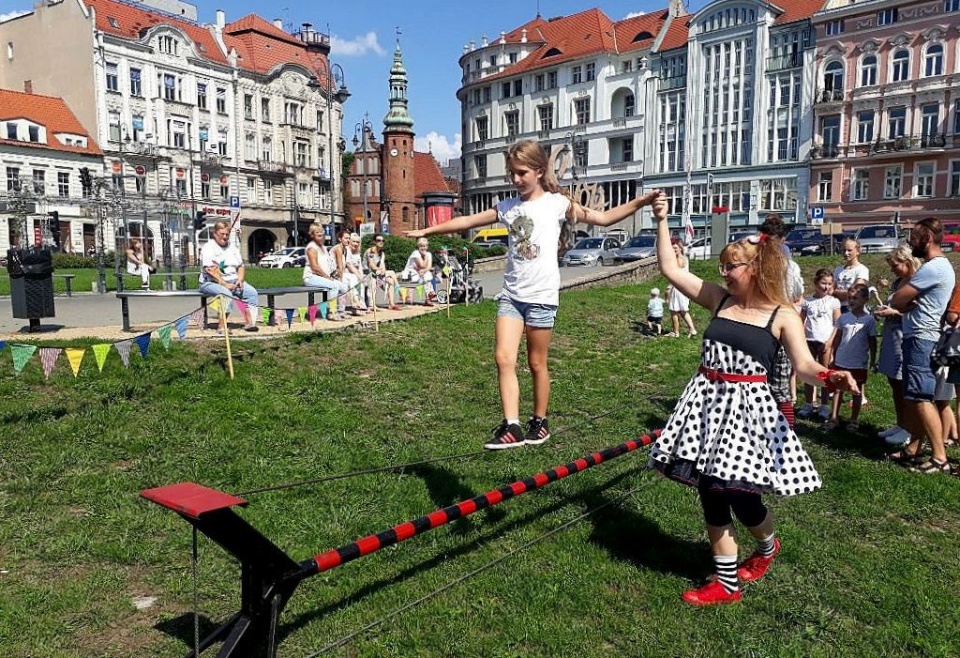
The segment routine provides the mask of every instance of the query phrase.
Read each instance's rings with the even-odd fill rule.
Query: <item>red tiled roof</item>
[[[132,40],[141,40],[142,31],[160,25],[169,25],[183,32],[196,45],[199,55],[211,61],[226,65],[227,60],[209,29],[192,22],[183,20],[172,15],[109,0],[82,0],[85,4],[95,10],[96,18],[96,28],[106,33]]]
[[[0,89],[0,120],[25,119],[46,127],[47,143],[29,142],[0,138],[0,145],[36,148],[101,156],[102,152],[93,137],[89,134],[63,100],[59,98]],[[86,147],[64,145],[55,136],[62,133],[88,137]],[[6,137],[4,132],[0,137]]]
[[[669,13],[665,9],[655,12],[649,13],[624,19],[615,23],[616,44],[619,52],[623,53],[650,47],[661,30]],[[644,32],[648,32],[651,36],[640,39],[636,39]]]
[[[779,0],[773,3],[773,5],[784,10],[782,14],[776,19],[775,24],[780,25],[809,18],[822,9],[827,0]]]
[[[676,48],[685,47],[689,39],[689,24],[690,16],[681,16],[673,18],[665,35],[658,48],[658,52],[665,52]]]
[[[224,42],[228,49],[236,49],[238,56],[238,65],[245,70],[264,75],[275,68],[284,64],[299,64],[315,73],[321,85],[326,85],[328,61],[323,54],[309,51],[300,40],[255,14],[250,14],[234,22],[227,24],[224,29]]]
[[[431,153],[422,153],[414,151],[414,173],[415,197],[421,197],[424,193],[441,191],[452,192],[441,172],[438,163]]]

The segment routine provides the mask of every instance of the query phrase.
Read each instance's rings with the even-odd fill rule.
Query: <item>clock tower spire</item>
[[[399,40],[399,29],[389,80],[390,108],[384,119],[383,142],[383,208],[387,211],[391,234],[398,234],[414,228],[417,210],[415,199],[415,168],[413,120],[408,111],[408,81]]]

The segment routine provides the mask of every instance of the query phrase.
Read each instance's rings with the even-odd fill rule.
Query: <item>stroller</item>
[[[437,291],[437,302],[441,304],[466,302],[470,304],[478,303],[483,300],[483,287],[477,279],[470,277],[472,266],[468,249],[464,247],[463,256],[464,260],[463,264],[456,256],[449,254],[446,248],[440,248],[438,261],[439,271],[437,278],[439,285]],[[447,283],[444,279],[449,279],[449,302],[447,298]]]

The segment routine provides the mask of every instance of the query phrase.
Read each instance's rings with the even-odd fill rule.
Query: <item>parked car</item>
[[[602,237],[611,237],[619,240],[621,244],[626,243],[629,239],[629,235],[625,229],[621,228],[615,228],[609,230],[602,234]]]
[[[704,237],[693,241],[687,246],[685,251],[688,258],[692,260],[703,260],[711,257],[711,241],[709,237]]]
[[[656,255],[656,235],[643,234],[635,236],[629,240],[619,249],[614,257],[614,263],[622,263],[631,262]]]
[[[798,228],[792,230],[786,235],[785,240],[786,245],[790,248],[792,254],[797,255],[811,255],[822,252],[826,236],[823,235],[819,226]]]
[[[306,260],[304,247],[287,247],[267,255],[262,258],[259,262],[259,267],[272,268],[281,268],[304,267]]]
[[[894,250],[904,237],[896,224],[885,224],[862,226],[856,233],[855,238],[859,241],[862,253],[888,253]]]
[[[754,230],[742,230],[738,231],[732,232],[729,235],[729,242],[731,243],[739,241],[752,235],[756,235],[758,231]]]
[[[494,240],[477,240],[471,243],[472,245],[481,249],[500,248],[506,250],[509,244],[498,239]]]
[[[573,249],[567,251],[561,260],[561,265],[572,266],[591,266],[613,264],[616,253],[622,245],[617,239],[608,237],[592,237],[583,239],[577,242]]]

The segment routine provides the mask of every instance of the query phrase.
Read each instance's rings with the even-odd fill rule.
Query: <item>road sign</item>
[[[824,218],[824,208],[821,206],[811,206],[810,212],[811,220],[812,225],[822,225]]]
[[[230,199],[229,204],[231,208],[240,208],[240,197],[238,196],[231,196]]]
[[[142,165],[136,165],[134,169],[136,175],[141,177],[145,176],[146,170],[144,166]]]

